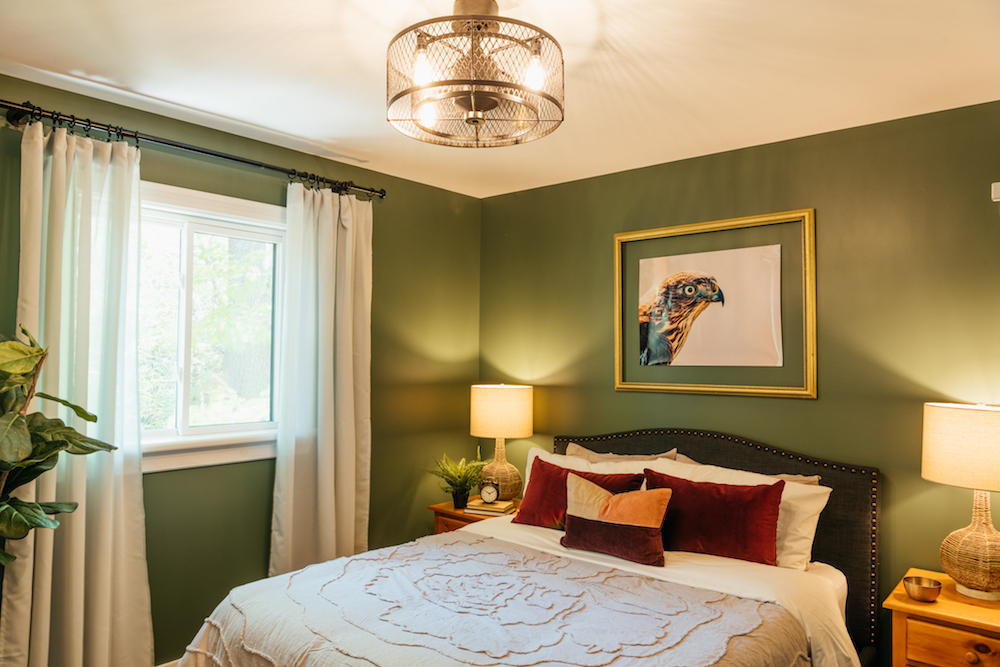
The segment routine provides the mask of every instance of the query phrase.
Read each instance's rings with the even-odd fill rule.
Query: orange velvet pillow
[[[779,505],[785,481],[779,481],[772,485],[744,486],[690,481],[645,469],[647,489],[668,488],[673,491],[670,503],[670,510],[664,522],[662,533],[664,550],[669,551],[683,551],[705,553],[772,565],[776,565],[776,539]]]
[[[664,566],[664,555],[661,528],[672,492],[669,488],[614,494],[572,472],[567,477],[567,504],[565,534],[561,541],[563,546],[608,554],[646,565]]]
[[[532,465],[528,485],[513,522],[517,523],[557,529],[564,529],[566,514],[566,480],[571,471],[613,493],[617,493],[639,489],[644,480],[643,474],[601,474],[590,472],[576,472],[547,462],[535,457]]]

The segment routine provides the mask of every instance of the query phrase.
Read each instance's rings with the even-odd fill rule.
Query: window
[[[280,303],[280,271],[285,208],[151,183],[142,183],[142,229],[138,312],[139,386],[144,472],[274,457],[275,424],[274,413],[275,344]]]

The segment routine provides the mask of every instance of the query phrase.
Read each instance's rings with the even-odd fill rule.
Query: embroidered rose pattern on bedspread
[[[761,625],[760,602],[658,581],[611,568],[551,555],[498,540],[453,531],[411,543],[316,565],[290,575],[283,595],[299,609],[301,620],[312,634],[309,664],[428,665],[577,665],[591,667],[625,664],[655,656],[657,665],[708,666],[721,659],[731,638],[751,632]],[[231,595],[233,605],[246,613],[237,588]],[[251,633],[244,635],[245,648],[254,653]],[[246,630],[252,629],[254,620],[248,616]],[[329,651],[326,661],[316,654]]]

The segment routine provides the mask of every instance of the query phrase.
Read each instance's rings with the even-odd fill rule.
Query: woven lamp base
[[[1000,600],[1000,533],[993,527],[990,509],[990,491],[975,490],[972,522],[968,527],[955,531],[946,537],[940,548],[940,562],[945,572],[955,580],[957,592],[970,597],[986,600]]]
[[[523,480],[516,467],[506,461],[505,454],[505,442],[503,438],[497,438],[494,460],[483,468],[481,476],[484,479],[491,477],[497,481],[498,487],[498,500],[512,500],[520,494],[523,487]]]

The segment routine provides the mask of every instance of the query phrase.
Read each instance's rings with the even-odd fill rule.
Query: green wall
[[[371,546],[385,546],[432,532],[432,516],[426,506],[446,499],[431,477],[422,471],[446,450],[452,455],[473,455],[476,442],[468,434],[469,386],[478,379],[480,202],[471,198],[366,170],[11,78],[0,76],[0,99],[24,102],[149,134],[388,191],[388,198],[374,202],[372,453]],[[149,567],[157,664],[177,658],[202,621],[231,587],[266,576],[274,463],[267,461],[145,475],[144,479]],[[146,145],[142,152],[141,170],[143,179],[275,204],[283,204],[287,180],[283,175]],[[10,335],[15,332],[20,132],[0,122],[0,284],[11,286],[0,297],[0,333]]]
[[[203,620],[234,586],[259,579],[267,575],[270,534],[271,493],[274,480],[274,461],[268,460],[144,475],[144,496],[146,511],[146,541],[157,664],[179,657],[201,625]]]
[[[883,476],[881,588],[885,595],[911,565],[940,570],[936,551],[947,533],[970,523],[973,492],[922,481],[919,470],[923,403],[932,399],[1000,404],[1000,206],[990,201],[990,183],[1000,180],[1000,104],[994,103],[699,158],[488,199],[483,202],[481,297],[481,380],[530,382],[536,386],[536,436],[508,446],[509,458],[521,468],[530,441],[547,447],[553,434],[593,434],[648,427],[689,427],[731,432],[818,457],[880,467]],[[613,377],[613,237],[614,233],[799,209],[816,209],[818,297],[818,400],[615,392]]]

